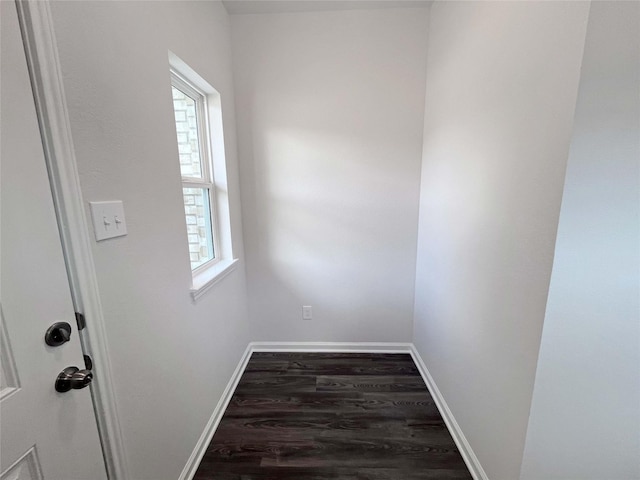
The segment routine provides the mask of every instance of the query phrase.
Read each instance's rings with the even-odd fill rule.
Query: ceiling
[[[432,3],[430,0],[221,0],[230,15],[249,14],[282,13],[339,10],[368,9],[425,7]]]

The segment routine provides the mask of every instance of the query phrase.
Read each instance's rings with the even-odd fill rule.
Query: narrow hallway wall
[[[221,93],[234,250],[243,262],[232,77],[229,18],[220,2],[51,2],[84,201],[123,199],[129,235],[92,245],[103,307],[115,384],[115,392],[131,480],[175,480],[179,476],[249,342],[246,289],[243,263],[194,304],[190,298],[191,276],[169,72],[168,50],[175,53]]]
[[[522,480],[562,480],[570,478],[584,480],[628,480],[640,478],[640,254],[640,181],[640,4],[636,2],[593,2],[590,11],[575,119],[559,223],[555,254],[522,469]]]
[[[431,8],[428,46],[427,83],[415,302],[414,343],[490,480],[513,480],[519,477],[550,274],[589,6],[586,2],[435,2]]]

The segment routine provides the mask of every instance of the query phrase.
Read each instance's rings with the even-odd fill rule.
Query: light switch
[[[124,212],[123,201],[101,201],[99,202],[89,202],[92,216],[96,241],[99,241],[119,236],[123,236],[127,234],[126,222]]]

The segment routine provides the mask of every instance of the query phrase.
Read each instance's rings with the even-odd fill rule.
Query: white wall
[[[555,254],[521,477],[526,480],[599,479],[628,480],[640,478],[640,380],[639,223],[640,101],[638,95],[640,80],[640,5],[636,2],[593,2],[590,11],[572,141],[566,176]]]
[[[426,54],[427,9],[423,8],[232,16],[234,66],[237,94],[238,131],[252,320],[255,340],[328,341],[411,341],[413,296]],[[301,320],[301,305],[314,307],[314,319],[308,323]]]
[[[513,480],[519,477],[548,287],[589,4],[580,2],[436,2],[431,8],[417,266],[414,343],[486,473],[493,480]]]
[[[94,244],[93,250],[106,322],[109,346],[115,378],[115,392],[132,480],[177,479],[249,340],[244,269],[243,264],[194,305],[189,296],[191,280],[169,77],[168,49],[178,55],[221,93],[225,127],[226,153],[235,250],[242,257],[242,233],[240,213],[229,23],[227,14],[220,2],[52,2],[52,7],[84,200],[123,199],[129,231],[128,236]]]

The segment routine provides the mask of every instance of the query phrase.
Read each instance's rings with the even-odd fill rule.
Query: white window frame
[[[196,95],[201,101],[196,98],[196,115],[202,120],[198,125],[202,164],[202,178],[192,177],[181,177],[182,188],[209,188],[209,198],[214,254],[214,258],[192,270],[192,282],[190,293],[195,302],[214,285],[235,270],[239,260],[234,255],[231,234],[231,221],[227,180],[221,97],[218,91],[214,88],[195,71],[173,53],[169,51],[169,59],[171,84],[189,96]],[[172,100],[172,118],[175,127],[174,109]],[[184,209],[184,203],[180,206]]]
[[[171,85],[193,99],[195,103],[199,144],[199,148],[201,172],[201,177],[190,177],[181,175],[183,188],[206,189],[208,193],[209,209],[210,216],[209,223],[212,239],[213,258],[191,270],[194,277],[216,263],[220,261],[217,223],[214,173],[211,163],[211,148],[210,127],[207,109],[207,96],[178,72],[170,68],[171,78]]]

